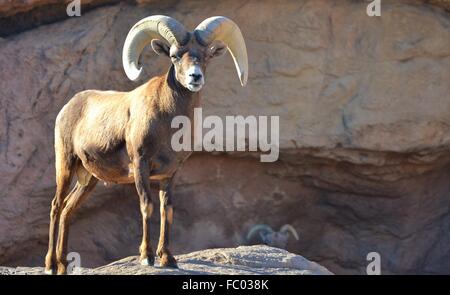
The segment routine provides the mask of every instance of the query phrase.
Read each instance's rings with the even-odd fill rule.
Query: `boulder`
[[[178,265],[178,269],[158,267],[159,259],[156,260],[155,267],[149,266],[144,266],[139,263],[137,256],[132,256],[118,260],[107,265],[95,268],[74,268],[70,274],[97,275],[333,275],[326,268],[299,255],[293,254],[281,249],[260,245],[254,246],[241,246],[236,248],[208,249],[177,256]],[[44,273],[44,267],[0,267],[0,274],[31,275],[40,275]]]

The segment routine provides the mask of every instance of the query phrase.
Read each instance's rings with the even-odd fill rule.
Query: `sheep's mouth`
[[[203,84],[201,83],[192,82],[188,84],[187,87],[189,90],[194,92],[198,91],[202,88]]]

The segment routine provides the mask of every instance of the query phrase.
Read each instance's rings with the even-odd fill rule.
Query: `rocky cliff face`
[[[191,29],[210,15],[227,15],[238,23],[246,39],[250,62],[249,82],[247,88],[240,88],[230,56],[226,56],[212,63],[208,70],[203,106],[204,115],[277,115],[280,119],[280,161],[273,163],[261,163],[253,154],[195,154],[185,165],[176,180],[173,249],[178,253],[213,247],[235,246],[243,243],[246,232],[254,223],[267,223],[276,227],[286,223],[292,224],[299,232],[300,241],[291,241],[287,249],[321,263],[336,273],[365,273],[367,252],[380,252],[383,273],[449,273],[450,247],[450,82],[450,18],[447,1],[382,1],[382,17],[367,17],[365,1],[283,1],[276,6],[269,1],[224,1],[212,6],[206,1],[186,2],[134,1],[86,10],[81,16],[38,27],[0,39],[0,245],[0,264],[19,265],[41,265],[45,254],[49,206],[54,193],[54,170],[53,131],[55,115],[76,92],[86,89],[130,90],[137,85],[126,80],[121,65],[121,48],[128,29],[140,18],[153,14],[172,15]],[[123,257],[136,254],[140,237],[140,218],[137,197],[132,186],[99,186],[75,218],[71,230],[70,251],[78,251],[91,268]],[[146,79],[167,69],[168,61],[147,50],[143,58]],[[11,1],[0,1],[0,21],[19,13],[32,13],[33,9],[14,8]],[[153,228],[158,228],[158,217],[154,217]]]

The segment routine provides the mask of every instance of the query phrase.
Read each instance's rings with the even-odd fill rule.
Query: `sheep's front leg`
[[[153,204],[150,195],[149,172],[149,167],[148,162],[142,157],[138,157],[134,162],[134,167],[135,183],[136,187],[140,200],[140,209],[142,216],[143,233],[142,237],[142,241],[140,247],[140,263],[143,265],[154,265],[154,256],[149,240],[150,231],[148,226],[148,222],[151,216],[153,209]]]
[[[173,210],[171,198],[172,198],[171,187],[171,179],[169,180],[164,180],[160,182],[160,190],[159,194],[160,202],[160,209],[161,221],[160,234],[158,246],[157,250],[157,254],[160,258],[160,265],[163,267],[172,267],[177,268],[177,264],[176,260],[170,252],[168,248],[169,244],[169,233],[170,227],[173,222]]]

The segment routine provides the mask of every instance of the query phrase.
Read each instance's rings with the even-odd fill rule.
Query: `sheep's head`
[[[292,235],[296,240],[300,240],[296,230],[290,225],[286,224],[281,227],[279,231],[274,231],[270,226],[263,224],[258,224],[253,226],[247,235],[247,242],[251,242],[252,239],[257,232],[261,242],[265,244],[270,246],[279,248],[286,249],[290,235]]]
[[[205,82],[204,74],[208,63],[211,58],[222,55],[226,50],[227,46],[222,41],[215,41],[209,46],[200,45],[198,41],[193,37],[185,46],[174,44],[170,46],[163,41],[158,39],[153,39],[151,42],[151,46],[156,53],[165,55],[170,57],[171,61],[174,66],[176,79],[186,88],[193,92],[200,91]]]
[[[205,73],[206,67],[211,58],[222,55],[228,49],[233,59],[242,86],[246,85],[248,73],[248,62],[245,42],[238,26],[228,18],[219,16],[209,18],[200,23],[193,32],[186,31],[183,25],[170,17],[157,15],[148,17],[143,19],[133,26],[126,39],[123,51],[123,66],[129,79],[134,80],[139,78],[142,68],[138,67],[138,60],[145,46],[150,43],[155,53],[165,55],[170,58],[175,70],[175,77],[181,85],[193,92],[200,91],[205,82]]]

